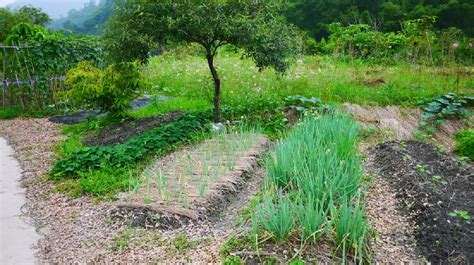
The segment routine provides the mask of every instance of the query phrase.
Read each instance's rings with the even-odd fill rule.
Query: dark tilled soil
[[[99,115],[99,111],[95,110],[93,111],[81,111],[71,114],[56,116],[49,118],[49,121],[54,123],[61,124],[76,124],[87,120],[88,117],[96,117]]]
[[[56,116],[49,118],[49,121],[59,124],[75,124],[80,123],[86,121],[89,116],[92,117],[98,117],[100,113],[98,110],[94,110],[90,111],[80,111],[75,113],[57,116]],[[142,98],[132,101],[130,105],[134,109],[138,109],[143,107],[149,104],[153,100],[150,98]],[[157,99],[159,100],[166,100],[167,98],[162,96]]]
[[[133,136],[141,134],[146,131],[157,127],[161,125],[172,121],[182,116],[184,114],[181,112],[171,112],[164,115],[127,121],[112,125],[102,128],[98,134],[91,136],[87,137],[83,142],[88,146],[103,146],[110,145],[119,144],[123,143]]]
[[[432,145],[417,141],[399,142],[393,141],[380,144],[373,149],[374,155],[374,165],[380,176],[385,178],[394,189],[401,204],[402,211],[409,215],[416,225],[415,234],[418,250],[428,261],[435,263],[454,263],[469,264],[474,262],[474,224],[459,217],[453,217],[448,214],[457,210],[468,211],[470,215],[474,215],[474,168],[470,165],[458,161],[451,156],[442,154]]]

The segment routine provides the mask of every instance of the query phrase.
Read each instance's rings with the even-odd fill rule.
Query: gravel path
[[[262,177],[259,173],[251,179],[243,190],[243,195],[229,205],[227,210],[212,220],[191,224],[178,230],[169,231],[147,230],[131,228],[115,225],[110,219],[109,211],[112,207],[113,202],[98,202],[87,196],[75,199],[54,191],[52,182],[48,181],[46,176],[55,159],[53,150],[55,145],[62,139],[58,126],[46,119],[16,119],[12,120],[0,120],[0,136],[6,138],[14,149],[23,171],[22,182],[27,188],[25,208],[33,219],[41,238],[36,246],[38,263],[70,263],[113,262],[133,263],[140,262],[167,262],[220,263],[219,248],[234,228],[236,213],[246,206],[248,201],[257,190]],[[183,249],[177,249],[172,241],[183,234],[189,241],[189,246]]]

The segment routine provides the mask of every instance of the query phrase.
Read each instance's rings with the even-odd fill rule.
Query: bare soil
[[[429,261],[435,263],[454,263],[469,264],[474,262],[474,225],[458,216],[449,216],[456,210],[466,211],[472,215],[474,211],[474,168],[467,163],[463,163],[448,155],[440,153],[435,147],[429,144],[417,141],[409,141],[405,142],[393,141],[378,145],[373,149],[374,155],[373,166],[396,193],[397,201],[401,210],[406,213],[415,224],[414,231],[418,252]]]

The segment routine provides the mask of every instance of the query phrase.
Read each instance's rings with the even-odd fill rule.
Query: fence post
[[[7,48],[3,47],[3,60],[2,66],[3,64],[2,83],[2,109],[4,110],[6,109],[6,105],[5,101],[7,85],[6,76],[6,49]]]

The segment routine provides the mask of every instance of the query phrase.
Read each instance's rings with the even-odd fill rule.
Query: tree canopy
[[[0,43],[4,41],[11,31],[12,27],[20,23],[27,23],[45,26],[50,20],[49,16],[40,9],[30,6],[24,6],[16,10],[13,11],[7,8],[0,8]]]
[[[193,1],[173,1],[127,0],[119,3],[106,32],[107,48],[115,61],[147,60],[151,50],[158,45],[173,43],[197,43],[203,47],[214,83],[214,99],[215,121],[219,122],[221,118],[220,97],[220,79],[214,61],[214,57],[223,45],[230,44],[242,49],[245,56],[252,58],[260,69],[272,67],[279,72],[287,71],[291,57],[299,51],[299,32],[278,15],[279,4],[267,4],[250,1],[217,1],[213,0]]]
[[[418,19],[424,16],[434,16],[438,17],[437,21],[435,25],[438,29],[443,29],[453,27],[460,29],[466,34],[471,36],[474,35],[474,28],[472,25],[472,19],[474,16],[474,2],[471,0],[424,0],[420,1],[402,0],[331,0],[327,1],[313,0],[288,0],[289,7],[285,13],[289,21],[297,25],[310,33],[310,35],[317,39],[329,36],[329,25],[334,22],[339,22],[344,25],[355,24],[368,24],[381,31],[398,31],[402,29],[402,21],[413,19]]]

